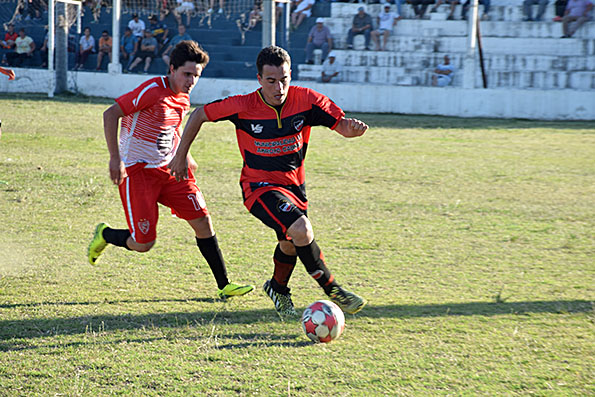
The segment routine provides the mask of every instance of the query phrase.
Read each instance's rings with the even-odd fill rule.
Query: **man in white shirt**
[[[432,85],[434,86],[443,87],[450,84],[452,81],[455,69],[454,70],[454,65],[450,64],[450,59],[448,55],[444,55],[444,63],[438,65],[434,71],[432,78]]]
[[[144,32],[146,27],[144,21],[140,20],[138,14],[134,13],[131,20],[129,21],[128,26],[132,31],[133,36],[135,36],[139,42],[144,38]]]
[[[312,8],[314,5],[316,0],[300,0],[295,3],[296,7],[291,15],[291,23],[294,30],[298,28],[305,18],[310,17],[312,12]]]
[[[376,46],[376,51],[386,51],[386,47],[388,38],[392,32],[397,23],[400,18],[400,15],[390,10],[391,7],[390,4],[385,4],[382,11],[380,13],[377,18],[378,29],[371,32],[371,36]],[[380,43],[379,38],[381,34],[383,37],[383,44],[381,48]]]
[[[336,60],[336,53],[332,50],[328,55],[326,60],[323,62],[321,74],[321,82],[325,83],[334,82],[332,83],[341,81],[342,66],[340,62]]]

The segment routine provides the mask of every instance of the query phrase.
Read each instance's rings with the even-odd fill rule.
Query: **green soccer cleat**
[[[344,311],[350,314],[354,314],[358,312],[367,304],[367,300],[351,292],[347,291],[340,286],[333,287],[328,295],[331,301],[335,303]]]
[[[218,290],[218,295],[220,299],[225,300],[232,297],[237,296],[241,296],[246,294],[250,292],[254,289],[254,285],[244,285],[244,286],[234,283],[230,283],[226,285],[223,289]]]
[[[270,280],[268,280],[264,283],[263,288],[266,294],[270,297],[274,304],[275,308],[281,319],[288,318],[295,318],[300,317],[296,311],[289,292],[286,294],[282,294],[274,290],[271,285]]]
[[[97,260],[106,248],[108,244],[105,240],[103,236],[103,230],[109,227],[109,225],[105,223],[99,223],[96,227],[95,232],[93,238],[88,247],[88,257],[90,264],[95,265]]]

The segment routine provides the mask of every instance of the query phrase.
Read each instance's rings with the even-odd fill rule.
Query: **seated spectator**
[[[190,0],[176,0],[177,6],[174,10],[174,15],[176,19],[178,25],[182,25],[182,14],[186,14],[186,24],[190,26],[191,15],[194,9],[194,3]]]
[[[392,32],[394,27],[397,23],[400,18],[400,16],[390,10],[390,4],[385,4],[383,8],[385,8],[379,14],[377,18],[378,29],[371,32],[371,36],[376,46],[376,51],[386,51],[386,47],[388,38]],[[381,48],[380,44],[379,35],[383,35],[383,44]]]
[[[112,59],[112,39],[108,32],[109,31],[104,30],[99,40],[98,47],[97,65],[96,70],[100,70],[103,58],[106,54],[109,58],[110,63]]]
[[[438,65],[434,71],[432,78],[432,85],[434,86],[443,87],[450,84],[452,81],[454,73],[454,67],[450,63],[450,59],[448,55],[444,55],[444,63]]]
[[[140,42],[143,38],[144,36],[144,32],[146,28],[144,21],[140,20],[138,14],[134,13],[131,20],[130,20],[128,24],[128,28],[130,28],[134,37]]]
[[[423,19],[428,6],[433,3],[434,3],[434,0],[409,0],[409,1],[411,5],[414,10],[415,18],[418,19]],[[421,10],[419,7],[421,4]]]
[[[546,9],[547,3],[548,5],[548,0],[524,0],[523,5],[523,12],[525,17],[522,21],[541,21]],[[534,4],[538,4],[538,9],[537,14],[535,18],[533,18],[532,13],[532,7]]]
[[[315,49],[322,49],[322,61],[326,59],[327,55],[332,48],[333,42],[332,36],[329,28],[324,25],[324,18],[320,17],[316,19],[316,24],[311,29],[309,33],[305,50],[306,54],[306,64],[314,64],[313,57],[313,53]]]
[[[327,59],[323,62],[321,74],[321,82],[327,83],[331,82],[335,83],[341,81],[342,66],[340,62],[336,60],[336,55],[334,51],[331,51],[328,55]]]
[[[90,28],[84,27],[84,32],[79,41],[79,50],[77,53],[76,61],[75,70],[83,69],[87,59],[90,54],[95,52],[95,40],[91,33]]]
[[[169,56],[171,52],[179,42],[186,40],[192,40],[191,36],[187,32],[186,34],[186,29],[185,25],[178,25],[178,34],[169,41],[168,46],[163,52],[162,59],[167,66],[169,71],[170,58]]]
[[[158,45],[157,40],[153,36],[151,30],[145,30],[145,38],[141,41],[140,48],[137,52],[135,56],[136,57],[128,69],[129,72],[133,71],[138,64],[144,60],[144,65],[143,72],[147,74],[151,64],[152,59],[156,57]]]
[[[348,32],[347,43],[347,49],[353,49],[353,41],[355,36],[358,35],[363,34],[365,38],[365,49],[369,51],[369,46],[370,42],[372,26],[372,20],[370,15],[366,13],[364,7],[359,7],[358,12],[354,17],[352,22],[352,26]]]
[[[15,43],[14,52],[6,53],[6,59],[9,65],[19,67],[23,64],[25,60],[32,58],[35,48],[35,44],[33,40],[30,36],[26,35],[25,29],[21,28],[19,31],[19,36],[16,38]]]
[[[563,18],[564,14],[567,4],[567,0],[556,0],[555,5],[555,12],[556,16],[553,19],[554,22],[561,22]]]
[[[481,17],[482,20],[489,20],[490,18],[488,13],[489,13],[491,1],[489,0],[479,0],[479,4],[483,4],[484,8],[483,9],[483,14]],[[466,0],[466,1],[463,5],[461,11],[461,18],[464,20],[468,19],[467,18],[467,13],[471,5],[471,1],[470,0]]]
[[[459,3],[459,1],[457,0],[438,0],[435,6],[431,9],[431,13],[437,12],[438,7],[445,1],[450,4],[450,12],[447,18],[447,20],[454,20],[454,14],[456,7]]]
[[[291,19],[292,29],[297,29],[304,20],[305,18],[310,17],[312,12],[312,8],[315,4],[315,0],[301,0],[296,3],[297,5],[295,9],[291,15]]]
[[[4,37],[2,41],[0,41],[0,45],[2,48],[9,49],[14,49],[16,40],[19,35],[15,32],[13,23],[9,23],[7,26],[7,29],[4,35]]]
[[[224,12],[224,8],[223,10],[224,4],[224,0],[218,0],[219,8],[217,12],[219,14],[223,14]],[[208,13],[211,14],[213,13],[214,9],[215,0],[210,0],[209,5]]]
[[[592,18],[591,11],[593,8],[593,4],[591,0],[568,0],[567,6],[565,12],[562,22],[563,35],[562,38],[571,38],[577,30],[587,21]],[[572,21],[575,23],[571,25]]]
[[[159,46],[159,50],[164,48],[163,47],[167,44],[169,31],[166,24],[158,21],[157,15],[153,15],[149,17],[150,24],[149,22],[149,28],[152,32],[153,36],[157,41]]]
[[[138,42],[134,36],[133,37],[132,30],[128,27],[124,30],[124,34],[121,38],[120,45],[120,52],[121,60],[126,62],[125,64],[123,61],[125,68],[131,64],[134,58],[134,55],[136,51],[138,46]]]

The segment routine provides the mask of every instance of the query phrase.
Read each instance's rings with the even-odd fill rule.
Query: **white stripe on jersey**
[[[129,217],[129,222],[132,229],[131,237],[132,237],[135,242],[136,242],[135,233],[135,226],[133,217],[132,213],[130,196],[129,181],[129,177],[126,177],[126,200]]]
[[[153,82],[144,88],[139,94],[132,102],[135,107],[137,107],[140,100],[143,95],[150,89],[154,87],[158,87],[157,83]]]

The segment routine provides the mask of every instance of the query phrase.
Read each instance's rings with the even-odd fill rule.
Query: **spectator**
[[[32,38],[26,35],[25,29],[21,28],[19,31],[19,35],[15,41],[15,51],[10,53],[6,53],[6,58],[10,66],[15,66],[19,67],[23,64],[25,60],[32,58],[33,53],[35,49],[35,44]]]
[[[83,69],[85,64],[88,57],[91,53],[95,52],[95,40],[91,33],[90,28],[84,27],[84,32],[79,41],[79,50],[77,53],[76,61],[75,70]]]
[[[392,33],[394,25],[396,27],[397,22],[400,18],[400,16],[389,9],[391,8],[390,4],[384,4],[384,10],[380,12],[377,18],[378,29],[371,32],[371,36],[376,46],[376,50],[381,51],[379,50],[386,51],[386,47],[389,35]],[[379,35],[383,35],[383,44],[381,48],[380,44]]]
[[[410,3],[414,10],[415,18],[418,19],[423,19],[428,6],[434,2],[434,0],[409,0]],[[421,10],[419,7],[421,4]]]
[[[169,42],[168,47],[163,51],[162,59],[167,66],[167,70],[169,70],[170,58],[169,56],[171,52],[179,42],[186,40],[192,40],[190,35],[186,33],[186,28],[183,24],[178,26],[178,34],[172,38]]]
[[[481,17],[482,20],[489,20],[490,18],[488,13],[489,13],[491,1],[489,0],[479,0],[479,4],[483,4],[484,8],[483,9],[483,14]],[[470,0],[466,0],[466,1],[462,7],[461,12],[461,16],[463,20],[467,20],[467,13],[471,5],[471,1]]]
[[[191,14],[194,9],[194,3],[190,0],[175,0],[178,5],[174,10],[174,15],[178,24],[178,25],[182,25],[182,19],[181,15],[185,13],[186,15],[186,25],[190,25]]]
[[[168,38],[169,31],[166,24],[158,21],[157,15],[153,15],[149,17],[150,25],[149,23],[149,28],[152,32],[153,36],[157,41],[160,49],[162,49],[167,42]]]
[[[548,0],[524,0],[523,5],[523,12],[525,17],[522,21],[541,21],[546,9],[547,3],[548,5]],[[532,13],[532,7],[534,4],[538,4],[538,9],[537,14],[535,18],[533,18]]]
[[[46,26],[45,32],[46,31],[43,43],[40,49],[40,53],[42,61],[41,67],[43,68],[47,67],[48,59],[48,47],[49,33]]]
[[[335,83],[341,81],[342,66],[340,62],[336,60],[336,55],[334,51],[331,51],[328,55],[327,59],[323,62],[321,74],[321,82],[325,83],[329,83],[331,82]]]
[[[446,2],[450,4],[450,12],[447,18],[447,20],[454,20],[454,14],[456,7],[456,5],[460,3],[459,2],[458,0],[445,0]],[[436,4],[431,10],[430,12],[433,13],[437,12],[438,7],[445,1],[443,0],[438,0]]]
[[[131,72],[140,62],[144,60],[144,66],[143,70],[144,74],[147,74],[151,64],[152,59],[156,57],[158,45],[157,40],[153,36],[151,30],[145,30],[145,38],[141,42],[140,46],[140,50],[136,53],[136,57],[130,66],[129,65],[128,71]]]
[[[313,57],[313,53],[315,49],[322,49],[322,60],[324,61],[326,58],[333,45],[333,41],[331,33],[328,27],[324,26],[324,18],[320,17],[316,19],[316,24],[311,29],[309,33],[305,50],[306,54],[306,64],[314,64]]]
[[[121,60],[127,61],[126,63],[126,67],[130,65],[134,59],[134,55],[136,51],[138,46],[138,42],[134,36],[133,37],[132,30],[128,27],[124,30],[124,34],[121,38],[120,46],[120,50]]]
[[[556,16],[553,19],[554,22],[561,22],[563,18],[564,14],[567,4],[567,0],[556,0],[555,5],[555,12]]]
[[[131,20],[129,21],[128,26],[131,30],[134,37],[140,42],[143,38],[146,27],[144,21],[140,20],[137,13],[134,13]]]
[[[16,40],[19,35],[15,32],[13,23],[9,23],[7,26],[7,29],[5,33],[4,38],[0,43],[0,47],[7,49],[14,49]]]
[[[291,15],[291,19],[292,29],[294,30],[298,28],[305,18],[310,17],[312,12],[312,8],[315,4],[315,0],[300,0],[295,4],[297,4],[295,9]]]
[[[454,67],[450,63],[450,59],[448,55],[444,55],[444,63],[438,65],[434,71],[432,78],[432,85],[435,86],[443,87],[450,84],[452,82],[454,71]]]
[[[224,4],[224,0],[218,0],[219,5],[218,14],[223,14],[224,12],[224,8],[223,10]],[[207,12],[210,14],[212,14],[214,9],[215,0],[210,0],[209,4],[209,8]]]
[[[369,46],[370,42],[372,26],[372,20],[370,15],[366,13],[364,7],[359,7],[358,12],[353,19],[352,26],[348,32],[347,43],[347,49],[353,49],[353,42],[354,36],[358,35],[363,34],[365,38],[365,49],[369,51]]]
[[[97,65],[96,70],[100,70],[103,58],[107,54],[111,63],[112,57],[112,38],[109,34],[107,30],[104,30],[98,44],[98,48]]]
[[[591,18],[590,13],[593,7],[593,4],[591,0],[568,0],[567,6],[564,15],[562,22],[563,35],[562,38],[571,38],[577,30],[588,20]],[[575,23],[571,26],[572,21]]]

